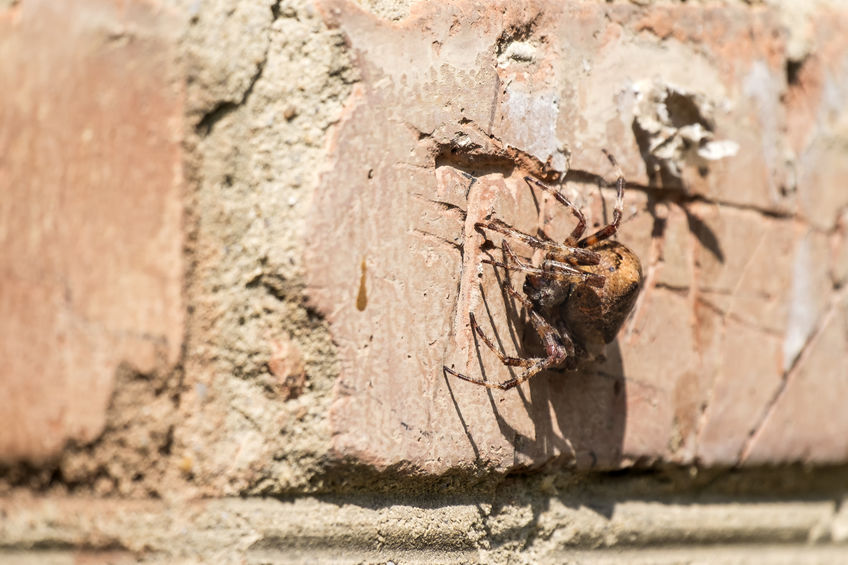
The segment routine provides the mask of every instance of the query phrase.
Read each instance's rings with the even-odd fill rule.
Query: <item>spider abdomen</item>
[[[642,284],[642,272],[640,262],[636,254],[619,242],[606,240],[591,248],[600,255],[601,259],[598,265],[581,266],[581,270],[603,276],[605,280],[603,287],[599,288],[586,284],[574,284],[567,299],[562,303],[560,313],[564,322],[574,338],[585,345],[610,343],[615,337],[634,305]]]

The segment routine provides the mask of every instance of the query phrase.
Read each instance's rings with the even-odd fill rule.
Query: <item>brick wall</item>
[[[519,552],[530,562],[835,562],[848,559],[843,504],[848,458],[848,295],[848,191],[842,188],[848,143],[848,10],[838,2],[786,3],[489,2],[130,2],[17,0],[0,4],[0,250],[2,254],[0,408],[0,557],[11,562],[75,562],[510,561]],[[633,311],[602,358],[571,371],[545,371],[510,392],[485,389],[444,374],[443,367],[496,382],[514,376],[470,329],[469,312],[507,355],[537,355],[540,347],[525,313],[503,290],[503,272],[482,261],[500,250],[500,235],[475,229],[475,223],[496,217],[523,231],[564,239],[575,217],[546,193],[523,182],[528,173],[556,186],[586,214],[591,231],[610,220],[617,174],[602,152],[614,154],[627,181],[619,240],[640,256],[645,281]]]

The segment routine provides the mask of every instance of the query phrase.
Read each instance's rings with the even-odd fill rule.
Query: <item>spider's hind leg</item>
[[[482,330],[477,323],[473,313],[469,313],[470,322],[472,329],[488,347],[490,349],[497,355],[502,364],[509,366],[529,367],[533,364],[532,360],[516,357],[507,356],[502,352],[495,345]]]
[[[478,326],[473,313],[469,314],[472,329],[482,340],[498,357],[504,365],[525,367],[525,371],[516,377],[500,383],[494,383],[467,376],[443,365],[444,372],[465,381],[492,389],[509,390],[518,386],[544,370],[563,365],[570,357],[574,357],[576,353],[574,343],[568,335],[560,332],[547,321],[542,315],[538,313],[534,304],[529,298],[513,288],[507,277],[504,281],[504,289],[524,307],[528,314],[531,322],[545,349],[546,356],[526,359],[517,357],[509,357],[502,353]],[[511,251],[507,245],[505,252],[511,254]]]
[[[443,371],[465,381],[492,389],[509,390],[518,386],[544,370],[561,365],[570,357],[574,355],[574,346],[569,338],[564,344],[557,331],[545,322],[546,328],[540,329],[534,320],[534,325],[541,336],[544,331],[546,337],[542,339],[547,352],[547,356],[527,359],[506,357],[497,350],[480,331],[473,321],[473,326],[484,341],[502,360],[508,366],[513,365],[506,360],[520,362],[520,366],[526,367],[525,371],[516,377],[500,383],[495,383],[467,376],[443,365]],[[538,314],[532,311],[539,319],[542,319]],[[515,292],[512,288],[508,286],[508,290]]]

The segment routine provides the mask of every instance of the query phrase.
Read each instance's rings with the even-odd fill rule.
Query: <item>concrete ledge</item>
[[[199,559],[226,562],[237,559],[247,562],[465,562],[484,559],[499,563],[515,552],[528,552],[534,561],[561,562],[566,558],[588,563],[677,562],[684,557],[699,562],[831,563],[848,554],[836,501],[759,501],[748,499],[699,503],[697,497],[678,497],[673,500],[614,500],[602,497],[537,496],[511,501],[416,500],[390,504],[363,497],[326,499],[308,498],[286,501],[262,498],[197,501],[184,503],[73,498],[36,498],[26,495],[15,495],[0,501],[0,547],[11,562],[27,563],[43,554],[60,564],[76,547],[100,555],[120,561],[128,555],[158,562]]]
[[[579,563],[589,565],[647,564],[654,565],[667,565],[683,563],[694,565],[743,565],[750,564],[767,565],[790,564],[797,565],[834,564],[846,559],[846,548],[838,546],[814,546],[795,544],[760,546],[716,546],[697,548],[652,548],[621,551],[615,550],[570,551],[546,555],[542,560],[553,563]],[[244,562],[248,564],[267,563],[313,564],[380,563],[428,564],[432,563],[455,564],[480,561],[480,554],[472,551],[454,552],[424,550],[398,551],[340,551],[328,549],[252,552]],[[137,562],[129,555],[111,552],[31,551],[17,552],[0,552],[0,560],[7,565],[74,565],[79,563],[94,564],[120,564]],[[188,558],[175,560],[154,558],[143,561],[151,564],[188,565],[206,563],[202,559]]]

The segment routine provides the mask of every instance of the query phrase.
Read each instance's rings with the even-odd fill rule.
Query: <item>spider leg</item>
[[[532,377],[555,364],[556,359],[552,357],[538,358],[531,360],[532,365],[519,376],[500,383],[494,383],[466,376],[451,369],[446,366],[442,366],[444,371],[462,380],[491,389],[497,389],[505,391],[509,390],[518,386]]]
[[[506,286],[507,291],[523,305],[530,315],[530,319],[545,348],[549,358],[555,358],[553,365],[560,365],[569,357],[573,357],[576,353],[574,343],[570,336],[567,332],[560,332],[535,310],[533,303],[524,295],[514,290],[511,286]]]
[[[547,340],[552,336],[559,335],[559,332],[542,316],[535,310],[535,305],[523,294],[517,291],[509,284],[504,284],[505,288],[510,295],[519,302],[528,312],[530,316],[530,320],[542,341],[547,345]]]
[[[525,261],[530,261],[530,259],[520,257],[514,253],[511,247],[506,240],[502,240],[501,245],[504,256],[513,262],[521,266],[532,266],[528,263],[525,263]]]
[[[517,256],[513,251],[511,247],[506,240],[502,240],[502,249],[504,254],[507,258],[521,267],[533,267],[528,263],[523,262],[530,260],[522,257]]]
[[[581,278],[585,283],[598,288],[603,288],[605,284],[606,278],[602,275],[594,273],[588,273],[580,270],[568,264],[547,258],[542,264],[542,270],[545,272],[561,272]]]
[[[553,243],[555,241],[550,237],[540,228],[538,229],[537,230],[537,234],[536,234],[538,238],[544,241]]]
[[[505,239],[502,243],[502,248],[506,256],[520,268],[518,269],[529,274],[538,274],[542,272],[558,271],[578,277],[591,285],[601,287],[604,285],[604,277],[599,275],[582,271],[571,265],[552,259],[546,259],[542,265],[541,271],[537,268],[528,263],[525,263],[526,259],[521,258],[514,253]],[[498,264],[508,269],[512,268],[508,265]],[[573,282],[573,279],[568,278],[566,282]],[[558,278],[555,280],[564,280]]]
[[[514,264],[508,264],[483,258],[482,262],[506,269],[520,271],[533,276],[550,280],[573,283],[577,279],[583,280],[586,283],[599,288],[604,286],[605,279],[603,276],[592,273],[583,272],[567,264],[552,260],[547,260],[543,263],[551,269],[537,268],[516,260]]]
[[[591,265],[598,264],[600,260],[599,256],[593,251],[579,247],[562,244],[551,241],[541,239],[525,233],[509,226],[501,220],[495,219],[489,221],[476,223],[475,227],[488,229],[516,239],[532,247],[545,250],[576,264]]]
[[[532,360],[516,357],[505,356],[484,333],[477,323],[473,313],[469,313],[470,321],[472,328],[486,345],[496,354],[501,362],[507,366],[513,366],[528,367],[534,364]]]
[[[563,243],[568,246],[576,246],[582,234],[584,233],[586,225],[586,220],[582,211],[578,208],[559,191],[542,183],[538,180],[529,176],[524,177],[525,182],[534,184],[553,195],[560,203],[571,209],[578,222],[576,226],[568,237]]]
[[[616,204],[613,213],[613,221],[603,228],[581,240],[577,243],[577,247],[584,248],[593,246],[600,241],[607,239],[616,233],[620,224],[623,212],[623,196],[625,185],[625,180],[620,167],[614,157],[605,150],[603,151],[617,172],[617,195]]]
[[[530,316],[530,320],[545,347],[547,355],[546,357],[519,360],[523,362],[521,366],[527,367],[523,373],[516,377],[500,383],[493,383],[461,374],[443,365],[444,371],[460,379],[492,389],[509,390],[516,387],[525,382],[540,372],[548,368],[562,365],[568,357],[575,355],[574,344],[568,335],[563,335],[547,322],[535,309],[531,301],[525,296],[513,289],[507,281],[505,285],[506,290],[526,308]],[[482,336],[478,329],[478,334]]]
[[[554,356],[557,351],[563,356],[557,363],[561,363],[566,357],[575,355],[575,351],[573,342],[570,336],[566,333],[559,331],[537,312],[534,304],[528,297],[514,289],[508,280],[506,280],[504,286],[507,292],[523,306],[530,316],[530,321],[540,338],[545,347],[549,357]]]
[[[506,240],[502,240],[502,248],[506,256],[519,267],[519,270],[531,275],[566,282],[573,282],[573,278],[562,278],[560,274],[572,275],[579,278],[588,284],[602,289],[606,279],[601,275],[582,271],[571,265],[552,259],[547,259],[543,262],[541,270],[524,261],[514,253]],[[557,275],[548,276],[544,273],[557,272]],[[510,265],[498,264],[500,266],[510,269]]]
[[[467,376],[443,365],[444,372],[471,383],[486,387],[490,389],[509,390],[516,387],[525,382],[540,372],[548,368],[561,365],[570,357],[575,356],[575,349],[574,344],[569,335],[560,332],[535,310],[534,304],[525,296],[514,289],[507,278],[504,283],[504,287],[509,294],[524,306],[530,316],[530,320],[545,348],[547,356],[527,359],[506,356],[501,353],[481,330],[477,324],[473,314],[470,314],[471,325],[474,330],[505,365],[526,367],[525,371],[516,377],[500,383],[493,383]],[[504,249],[512,258],[516,258],[506,243]]]

